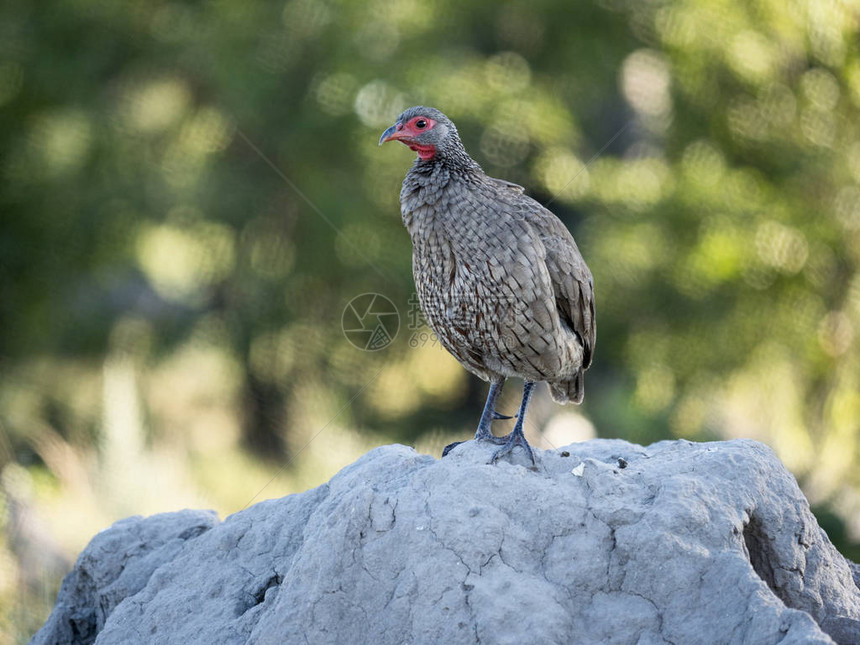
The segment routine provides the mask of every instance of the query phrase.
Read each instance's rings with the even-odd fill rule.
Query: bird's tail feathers
[[[549,383],[550,392],[554,401],[561,404],[572,402],[580,405],[584,396],[584,373],[581,369],[571,380]]]

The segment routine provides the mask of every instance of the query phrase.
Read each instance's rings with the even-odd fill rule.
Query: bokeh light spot
[[[357,115],[365,125],[372,127],[383,127],[392,123],[395,119],[406,107],[405,98],[401,93],[383,81],[378,80],[369,83],[360,89],[355,99],[354,108]]]
[[[632,107],[639,112],[649,116],[661,117],[669,114],[672,106],[670,92],[671,77],[667,60],[663,55],[652,50],[642,49],[631,54],[623,61],[621,69],[621,83],[623,94]]]
[[[192,305],[199,304],[204,295],[205,289],[223,279],[233,270],[235,259],[233,230],[224,225],[210,222],[201,222],[191,227],[181,228],[169,225],[149,225],[144,227],[139,236],[136,248],[138,263],[158,293],[166,298],[185,302]]]
[[[150,134],[160,132],[174,124],[184,115],[190,104],[191,95],[187,86],[182,80],[175,78],[153,80],[133,85],[128,89],[123,101],[125,122],[132,128],[140,132]]]

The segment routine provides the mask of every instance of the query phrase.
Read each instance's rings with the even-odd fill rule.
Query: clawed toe
[[[478,441],[485,441],[497,445],[501,445],[505,444],[510,436],[510,434],[501,437],[488,433],[486,434],[476,435],[475,440]]]
[[[536,464],[533,452],[522,433],[512,433],[505,438],[504,445],[494,452],[489,464],[495,464],[501,458],[511,453],[515,447],[521,446],[529,458],[533,466]]]
[[[482,441],[491,443],[495,445],[502,445],[506,444],[511,436],[511,434],[499,437],[491,434],[490,432],[486,434],[479,434],[475,436],[475,441]],[[465,442],[463,441],[458,441],[450,444],[445,447],[442,452],[441,457],[444,458],[456,447]]]

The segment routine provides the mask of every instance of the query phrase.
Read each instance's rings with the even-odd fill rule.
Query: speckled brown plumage
[[[428,324],[443,345],[472,373],[498,386],[508,377],[521,377],[528,383],[546,381],[556,402],[581,402],[584,394],[583,373],[591,363],[595,342],[593,279],[571,234],[556,216],[524,193],[521,186],[487,176],[465,151],[453,124],[438,110],[419,106],[405,111],[397,121],[402,125],[424,116],[435,123],[430,132],[392,135],[395,125],[385,134],[419,148],[419,156],[405,178],[400,195],[402,218],[413,242],[413,272],[419,299]],[[521,426],[527,402],[526,396],[517,425]]]

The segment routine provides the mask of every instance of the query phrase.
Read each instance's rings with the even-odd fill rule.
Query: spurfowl
[[[487,176],[466,151],[451,120],[435,108],[418,106],[407,109],[382,135],[379,142],[400,141],[418,154],[405,178],[400,195],[402,218],[413,242],[413,272],[419,300],[427,322],[443,346],[469,371],[490,383],[489,393],[474,439],[501,445],[493,454],[491,464],[521,445],[534,465],[534,455],[522,431],[530,396],[536,382],[547,381],[554,401],[581,403],[584,391],[583,372],[590,366],[596,338],[592,276],[569,231],[555,215],[524,193],[522,186]],[[516,376],[524,380],[523,396],[513,432],[501,438],[491,432],[492,420],[506,418],[495,410],[505,379]]]

